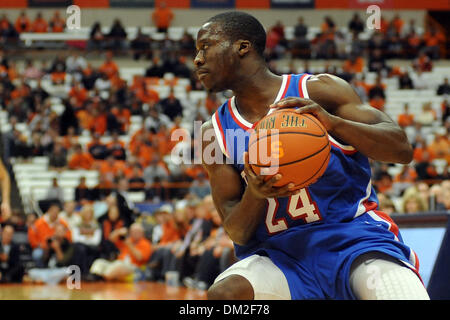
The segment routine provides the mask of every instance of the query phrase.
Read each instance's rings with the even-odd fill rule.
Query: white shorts
[[[273,263],[269,257],[256,255],[252,255],[232,265],[218,276],[213,283],[216,283],[231,275],[239,275],[247,279],[253,288],[255,300],[290,300],[291,298],[288,282],[282,271]]]

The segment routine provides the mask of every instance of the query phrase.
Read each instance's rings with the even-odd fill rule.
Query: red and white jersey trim
[[[220,120],[217,111],[216,111],[212,117],[212,122],[215,134],[220,148],[222,152],[226,157],[230,157],[226,147],[225,132],[220,122]]]
[[[338,142],[330,135],[328,135],[330,143],[334,146],[341,150],[344,154],[350,155],[356,153],[357,151],[353,146],[345,145],[342,144]]]

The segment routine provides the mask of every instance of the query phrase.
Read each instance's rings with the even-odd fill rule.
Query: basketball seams
[[[314,137],[321,138],[325,136],[325,134],[319,135],[314,134],[305,132],[298,132],[288,131],[285,131],[281,132],[275,132],[258,137],[252,140],[255,140],[251,142],[248,147],[249,148],[256,142],[260,141],[269,137],[270,137],[282,134],[292,134],[305,135]],[[279,130],[277,129],[271,129],[274,130]]]
[[[325,148],[329,147],[330,143],[328,141],[327,144],[319,150],[312,154],[311,154],[304,158],[293,161],[286,163],[277,165],[277,167],[279,167],[289,165],[306,160],[322,152]],[[253,166],[260,168],[269,168],[272,166],[267,166],[255,164],[250,164]]]

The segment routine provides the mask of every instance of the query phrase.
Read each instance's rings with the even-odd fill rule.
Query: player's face
[[[194,62],[196,69],[197,76],[206,89],[213,91],[221,91],[230,88],[231,78],[233,72],[236,68],[232,53],[232,42],[225,38],[223,33],[219,24],[209,22],[202,26],[198,33],[196,45],[197,53]]]

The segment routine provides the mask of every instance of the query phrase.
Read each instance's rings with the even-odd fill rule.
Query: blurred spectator
[[[386,195],[382,193],[378,193],[380,194],[377,194],[379,202],[379,210],[389,215],[390,215],[397,212],[396,208],[391,198]]]
[[[440,84],[437,90],[437,95],[449,95],[450,93],[450,85],[447,77],[445,77],[442,84]]]
[[[102,240],[100,246],[100,257],[111,261],[116,259],[119,253],[118,249],[113,242],[110,241],[110,237],[111,233],[115,231],[124,228],[125,224],[122,218],[120,218],[119,210],[117,206],[115,197],[109,196],[106,201],[108,206],[108,210],[106,216],[102,219],[101,223],[102,231]]]
[[[87,204],[82,207],[80,213],[81,221],[74,228],[72,234],[72,238],[76,246],[80,247],[85,256],[87,266],[84,269],[85,273],[89,267],[99,255],[99,246],[102,239],[102,231],[98,223],[94,217],[94,210],[91,204]]]
[[[398,79],[399,85],[399,89],[414,89],[414,85],[412,80],[408,72],[404,72]]]
[[[59,135],[63,136],[67,136],[68,132],[72,130],[74,133],[78,132],[79,128],[78,118],[77,118],[73,107],[69,101],[65,99],[62,102],[64,106],[64,110],[59,119]]]
[[[166,33],[174,17],[174,15],[171,9],[167,7],[165,1],[159,1],[159,5],[157,6],[152,14],[152,20],[156,27],[157,27],[157,31],[161,33]]]
[[[204,198],[211,193],[211,190],[209,182],[205,173],[201,172],[197,176],[192,183],[189,192],[193,194],[197,197],[202,199]]]
[[[422,108],[422,112],[417,116],[415,121],[419,123],[424,126],[431,126],[436,119],[436,113],[433,109],[432,106],[433,105],[429,102],[423,104]]]
[[[343,67],[342,66],[343,71],[351,75],[363,72],[364,64],[364,60],[361,56],[357,56],[353,54],[351,54],[348,59],[345,60]]]
[[[79,183],[76,187],[74,193],[74,197],[75,201],[79,203],[83,203],[88,201],[93,200],[92,192],[91,191],[86,182],[86,177],[82,176]]]
[[[404,128],[405,127],[412,126],[414,123],[414,115],[409,112],[409,107],[408,103],[405,103],[404,105],[403,112],[398,115],[398,119],[397,121],[400,126]]]
[[[39,33],[44,33],[48,31],[48,24],[46,20],[43,17],[41,12],[38,12],[35,19],[32,24],[31,26],[31,30],[34,32]]]
[[[57,202],[58,202],[62,205],[64,202],[64,193],[63,189],[59,186],[58,181],[58,180],[55,176],[52,180],[52,184],[48,190],[47,189],[47,193],[46,200]]]
[[[114,187],[114,176],[111,172],[106,174],[99,174],[99,181],[97,185],[91,190],[91,196],[93,201],[103,201],[112,191]]]
[[[348,25],[348,29],[354,33],[358,35],[360,33],[364,31],[364,22],[360,17],[358,13],[354,13],[354,14]]]
[[[50,29],[53,32],[64,32],[65,26],[66,24],[64,19],[62,18],[61,17],[59,11],[55,11],[53,16],[49,23]]]
[[[25,69],[23,73],[23,75],[24,79],[31,80],[36,80],[42,77],[43,75],[40,69],[36,67],[31,59],[27,59],[25,63]]]
[[[154,183],[157,181],[162,182],[167,181],[168,177],[169,179],[169,174],[165,166],[162,162],[161,160],[156,157],[151,161],[151,163],[149,166],[145,168],[143,173],[143,177],[147,186],[149,187]]]
[[[150,49],[151,47],[152,38],[148,35],[142,32],[142,28],[138,26],[136,37],[130,42],[130,46],[133,52],[133,59],[135,60],[139,60],[141,56],[142,55],[149,59],[150,58],[152,53]]]
[[[106,144],[102,143],[100,137],[101,139],[101,134],[93,132],[92,137],[92,141],[87,144],[87,149],[88,151],[95,160],[104,160],[109,153]]]
[[[59,217],[66,221],[71,231],[72,232],[75,227],[80,223],[81,223],[81,219],[80,215],[76,210],[77,203],[74,201],[66,201],[63,206],[63,211],[60,212]]]
[[[87,47],[89,51],[90,50],[99,50],[104,49],[106,44],[105,40],[105,36],[102,31],[101,23],[97,21],[98,22],[95,22],[91,29]]]
[[[428,146],[428,150],[433,154],[436,159],[446,159],[450,154],[450,145],[449,136],[447,135],[447,131],[443,128],[439,128],[441,129],[436,130],[434,139]]]
[[[28,270],[28,276],[33,280],[39,282],[44,282],[50,284],[56,284],[68,276],[66,268],[67,266],[74,265],[80,266],[82,273],[86,262],[86,258],[84,252],[78,249],[80,247],[75,246],[67,236],[68,228],[62,224],[56,224],[54,234],[48,238],[46,249],[44,251],[44,262],[41,268],[35,269],[35,268]]]
[[[137,164],[133,166],[131,175],[128,179],[128,183],[130,187],[129,191],[134,192],[140,191],[144,191],[145,189],[145,181],[142,176],[142,171],[139,165]]]
[[[382,49],[378,48],[374,48],[376,49],[371,50],[369,54],[368,68],[370,72],[380,72],[384,71],[388,69],[386,62],[386,58],[383,54],[383,53]]]
[[[67,165],[67,153],[60,143],[56,142],[55,142],[53,146],[53,149],[49,157],[49,169],[54,170],[58,170],[60,171],[66,169]]]
[[[423,199],[416,193],[412,193],[402,198],[403,204],[402,212],[406,214],[413,213],[423,212],[427,211],[427,205]]]
[[[127,46],[127,34],[120,20],[120,19],[115,18],[109,32],[106,36],[106,38],[108,41],[108,47],[114,51],[114,52],[121,51],[125,50]]]
[[[133,276],[137,271],[147,263],[152,253],[152,247],[150,241],[144,237],[144,229],[142,225],[136,223],[130,226],[129,236],[123,239],[127,234],[127,228],[122,228],[111,232],[109,239],[117,246],[120,252],[118,259],[112,262],[104,259],[99,259],[95,260],[91,267],[90,272],[100,276],[107,280],[126,280],[128,276]]]
[[[20,15],[18,17],[15,22],[15,27],[18,33],[26,32],[30,32],[31,30],[31,22],[29,18],[27,16],[25,11],[21,11]]]
[[[88,153],[83,151],[83,147],[79,144],[74,147],[74,153],[71,157],[68,164],[70,169],[75,170],[83,169],[87,170],[91,169],[92,165],[93,165],[94,161],[93,157]]]
[[[0,283],[18,283],[22,282],[22,278],[24,273],[24,268],[20,259],[20,246],[13,241],[14,233],[14,228],[10,225],[6,225],[3,229],[1,234],[0,251]]]
[[[445,43],[446,39],[444,33],[436,29],[436,27],[431,25],[427,29],[423,36],[426,48],[426,53],[433,59],[439,59],[440,55],[440,46]]]
[[[412,62],[413,67],[416,71],[417,72],[431,72],[433,67],[433,64],[431,60],[425,52],[421,52],[417,58],[413,60],[413,64]]]
[[[134,203],[130,199],[128,194],[129,188],[128,180],[123,177],[118,180],[116,191],[115,190],[114,194],[121,218],[124,220],[126,226],[130,226],[140,214],[139,210],[136,208]]]
[[[442,119],[442,123],[446,123],[446,122],[450,115],[450,105],[448,100],[443,100],[442,104],[441,105]]]
[[[59,217],[60,209],[59,204],[51,204],[47,211],[43,216],[36,220],[34,224],[28,229],[28,237],[30,245],[33,250],[32,255],[37,267],[41,267],[45,266],[45,254],[44,250],[48,250],[51,242],[51,238],[54,234],[57,226],[61,225],[65,227],[64,236],[70,242],[72,237],[68,224],[63,219]]]
[[[66,71],[71,74],[78,74],[81,76],[83,72],[83,70],[87,68],[87,60],[82,56],[78,50],[72,50],[70,55],[66,58],[65,62],[66,66]],[[76,79],[79,80],[81,79]]]
[[[175,97],[173,87],[172,89],[171,87],[170,92],[168,97],[161,100],[160,99],[159,105],[161,109],[162,113],[169,117],[172,122],[177,116],[182,116],[182,114],[183,108],[179,99]]]
[[[211,211],[211,220],[213,223],[213,228],[209,237],[198,245],[193,250],[199,257],[192,277],[184,277],[183,282],[186,287],[205,290],[213,284],[215,278],[222,272],[231,265],[234,261],[233,243],[221,226],[221,219],[217,211],[214,207]]]
[[[113,54],[110,50],[106,53],[106,57],[105,60],[101,66],[99,67],[99,71],[102,73],[106,74],[109,79],[118,75],[119,71],[119,69],[117,65],[113,60]]]

